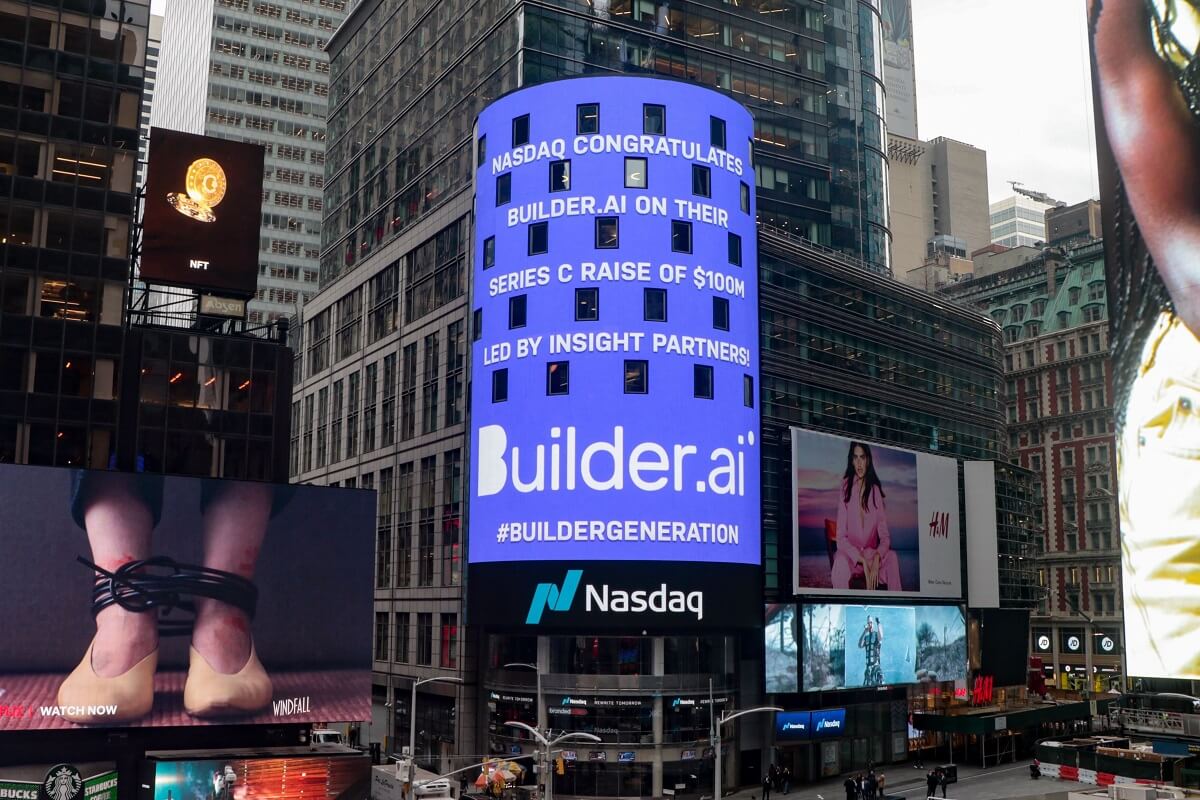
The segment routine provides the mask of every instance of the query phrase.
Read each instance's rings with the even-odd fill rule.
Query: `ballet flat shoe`
[[[92,666],[93,639],[79,664],[62,683],[57,693],[57,701],[66,719],[83,724],[128,722],[145,716],[152,709],[154,696],[154,677],[157,666],[158,652],[157,648],[124,673],[114,677],[103,677],[96,674]]]
[[[244,666],[235,675],[217,672],[194,647],[190,648],[190,665],[184,691],[184,707],[188,714],[197,717],[215,717],[244,714],[262,709],[272,700],[273,688],[270,679],[258,658],[252,644],[250,654]]]

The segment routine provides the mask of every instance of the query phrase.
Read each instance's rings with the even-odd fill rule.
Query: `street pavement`
[[[1030,778],[1029,767],[1031,759],[984,769],[966,765],[958,765],[958,782],[947,787],[947,800],[1006,800],[1018,798],[1025,800],[1066,800],[1067,792],[1082,788],[1097,788],[1091,785],[1043,777],[1035,781]],[[926,789],[925,777],[927,770],[918,770],[907,764],[886,766],[881,770],[886,776],[886,790],[889,797],[902,797],[906,800],[924,800]],[[777,792],[771,792],[770,800],[845,800],[845,792],[842,784],[846,776],[842,776],[813,784],[793,786],[787,795]],[[761,800],[761,788],[742,790],[726,795],[726,800]]]

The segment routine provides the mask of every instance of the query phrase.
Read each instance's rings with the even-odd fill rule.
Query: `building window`
[[[380,661],[386,661],[388,653],[388,614],[384,612],[375,612],[375,660]]]
[[[483,257],[483,270],[492,267],[495,263],[495,237],[491,236],[486,238],[484,242]]]
[[[718,330],[728,331],[730,328],[730,307],[728,298],[713,297],[713,327]]]
[[[639,157],[626,157],[624,160],[624,184],[626,188],[633,188],[642,189],[647,188],[647,159]]]
[[[530,134],[530,119],[528,113],[517,117],[512,120],[512,147],[519,147],[528,143]]]
[[[591,103],[577,105],[577,135],[595,134],[599,132],[599,108],[598,104]]]
[[[410,634],[409,627],[409,612],[395,613],[395,636],[394,661],[398,663],[407,663],[409,659],[409,638]]]
[[[726,124],[724,120],[714,116],[710,116],[710,143],[712,147],[724,150],[726,147]]]
[[[744,182],[740,182],[740,207],[742,212],[749,214],[750,212],[750,188],[748,184]]]
[[[665,119],[666,111],[664,106],[651,104],[643,104],[643,133],[651,135],[665,135],[666,131]]]
[[[547,395],[553,396],[562,395],[567,395],[569,392],[569,361],[557,361],[547,363]]]
[[[473,311],[472,318],[472,326],[473,330],[472,337],[472,341],[479,341],[482,336],[482,308],[478,308]]]
[[[500,368],[493,371],[492,376],[492,403],[505,402],[508,398],[508,372],[507,368]]]
[[[692,226],[690,222],[676,220],[672,220],[671,225],[671,247],[673,252],[688,253],[692,253]]]
[[[744,405],[749,408],[754,408],[754,381],[753,376],[748,374],[744,376]]]
[[[655,288],[644,288],[644,320],[664,322],[667,320],[667,295],[665,289]]]
[[[457,653],[458,634],[457,615],[453,613],[441,613],[440,664],[441,668],[453,669],[457,667]]]
[[[595,225],[595,248],[600,249],[614,249],[619,246],[618,223],[618,218],[614,216],[609,216],[605,217],[597,217]]]
[[[598,300],[599,288],[575,288],[575,321],[597,321],[599,317]]]
[[[530,224],[528,230],[528,255],[538,255],[547,253],[548,249],[548,222],[544,221]]]
[[[713,367],[708,365],[700,365],[698,364],[694,366],[694,397],[704,399],[713,399],[714,395],[713,378]]]
[[[432,665],[432,613],[417,613],[417,665],[428,666]]]
[[[499,206],[509,203],[511,199],[511,173],[504,173],[496,177],[496,205]]]
[[[741,238],[738,234],[728,233],[728,259],[730,263],[735,266],[742,266],[742,243]]]
[[[704,197],[711,197],[711,171],[709,167],[693,164],[692,167],[692,194]]]
[[[550,162],[549,169],[550,180],[549,191],[554,192],[568,191],[571,187],[571,163],[569,159]]]
[[[648,360],[624,360],[624,394],[646,394],[648,390]]]
[[[481,167],[486,161],[486,135],[479,137],[477,151],[477,167]]]
[[[509,304],[509,329],[513,329],[525,327],[526,323],[527,295],[523,294],[510,297]]]

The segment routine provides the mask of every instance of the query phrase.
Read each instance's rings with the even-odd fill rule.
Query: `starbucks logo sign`
[[[42,785],[45,796],[50,800],[75,800],[80,794],[83,782],[80,772],[73,766],[66,764],[60,764],[51,768],[47,773]]]

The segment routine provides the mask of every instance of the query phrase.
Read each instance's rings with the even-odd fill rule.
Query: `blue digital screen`
[[[797,711],[795,712],[777,712],[775,716],[775,737],[777,742],[808,740],[811,735],[811,712],[805,711]]]
[[[473,350],[471,507],[468,552],[472,565],[511,562],[696,562],[758,566],[760,558],[757,259],[750,113],[726,95],[688,83],[623,75],[571,79],[526,88],[498,99],[481,113],[476,128],[476,222],[472,302],[476,320]]]
[[[844,735],[845,729],[845,709],[830,709],[832,710],[812,711],[812,738],[834,738]]]

